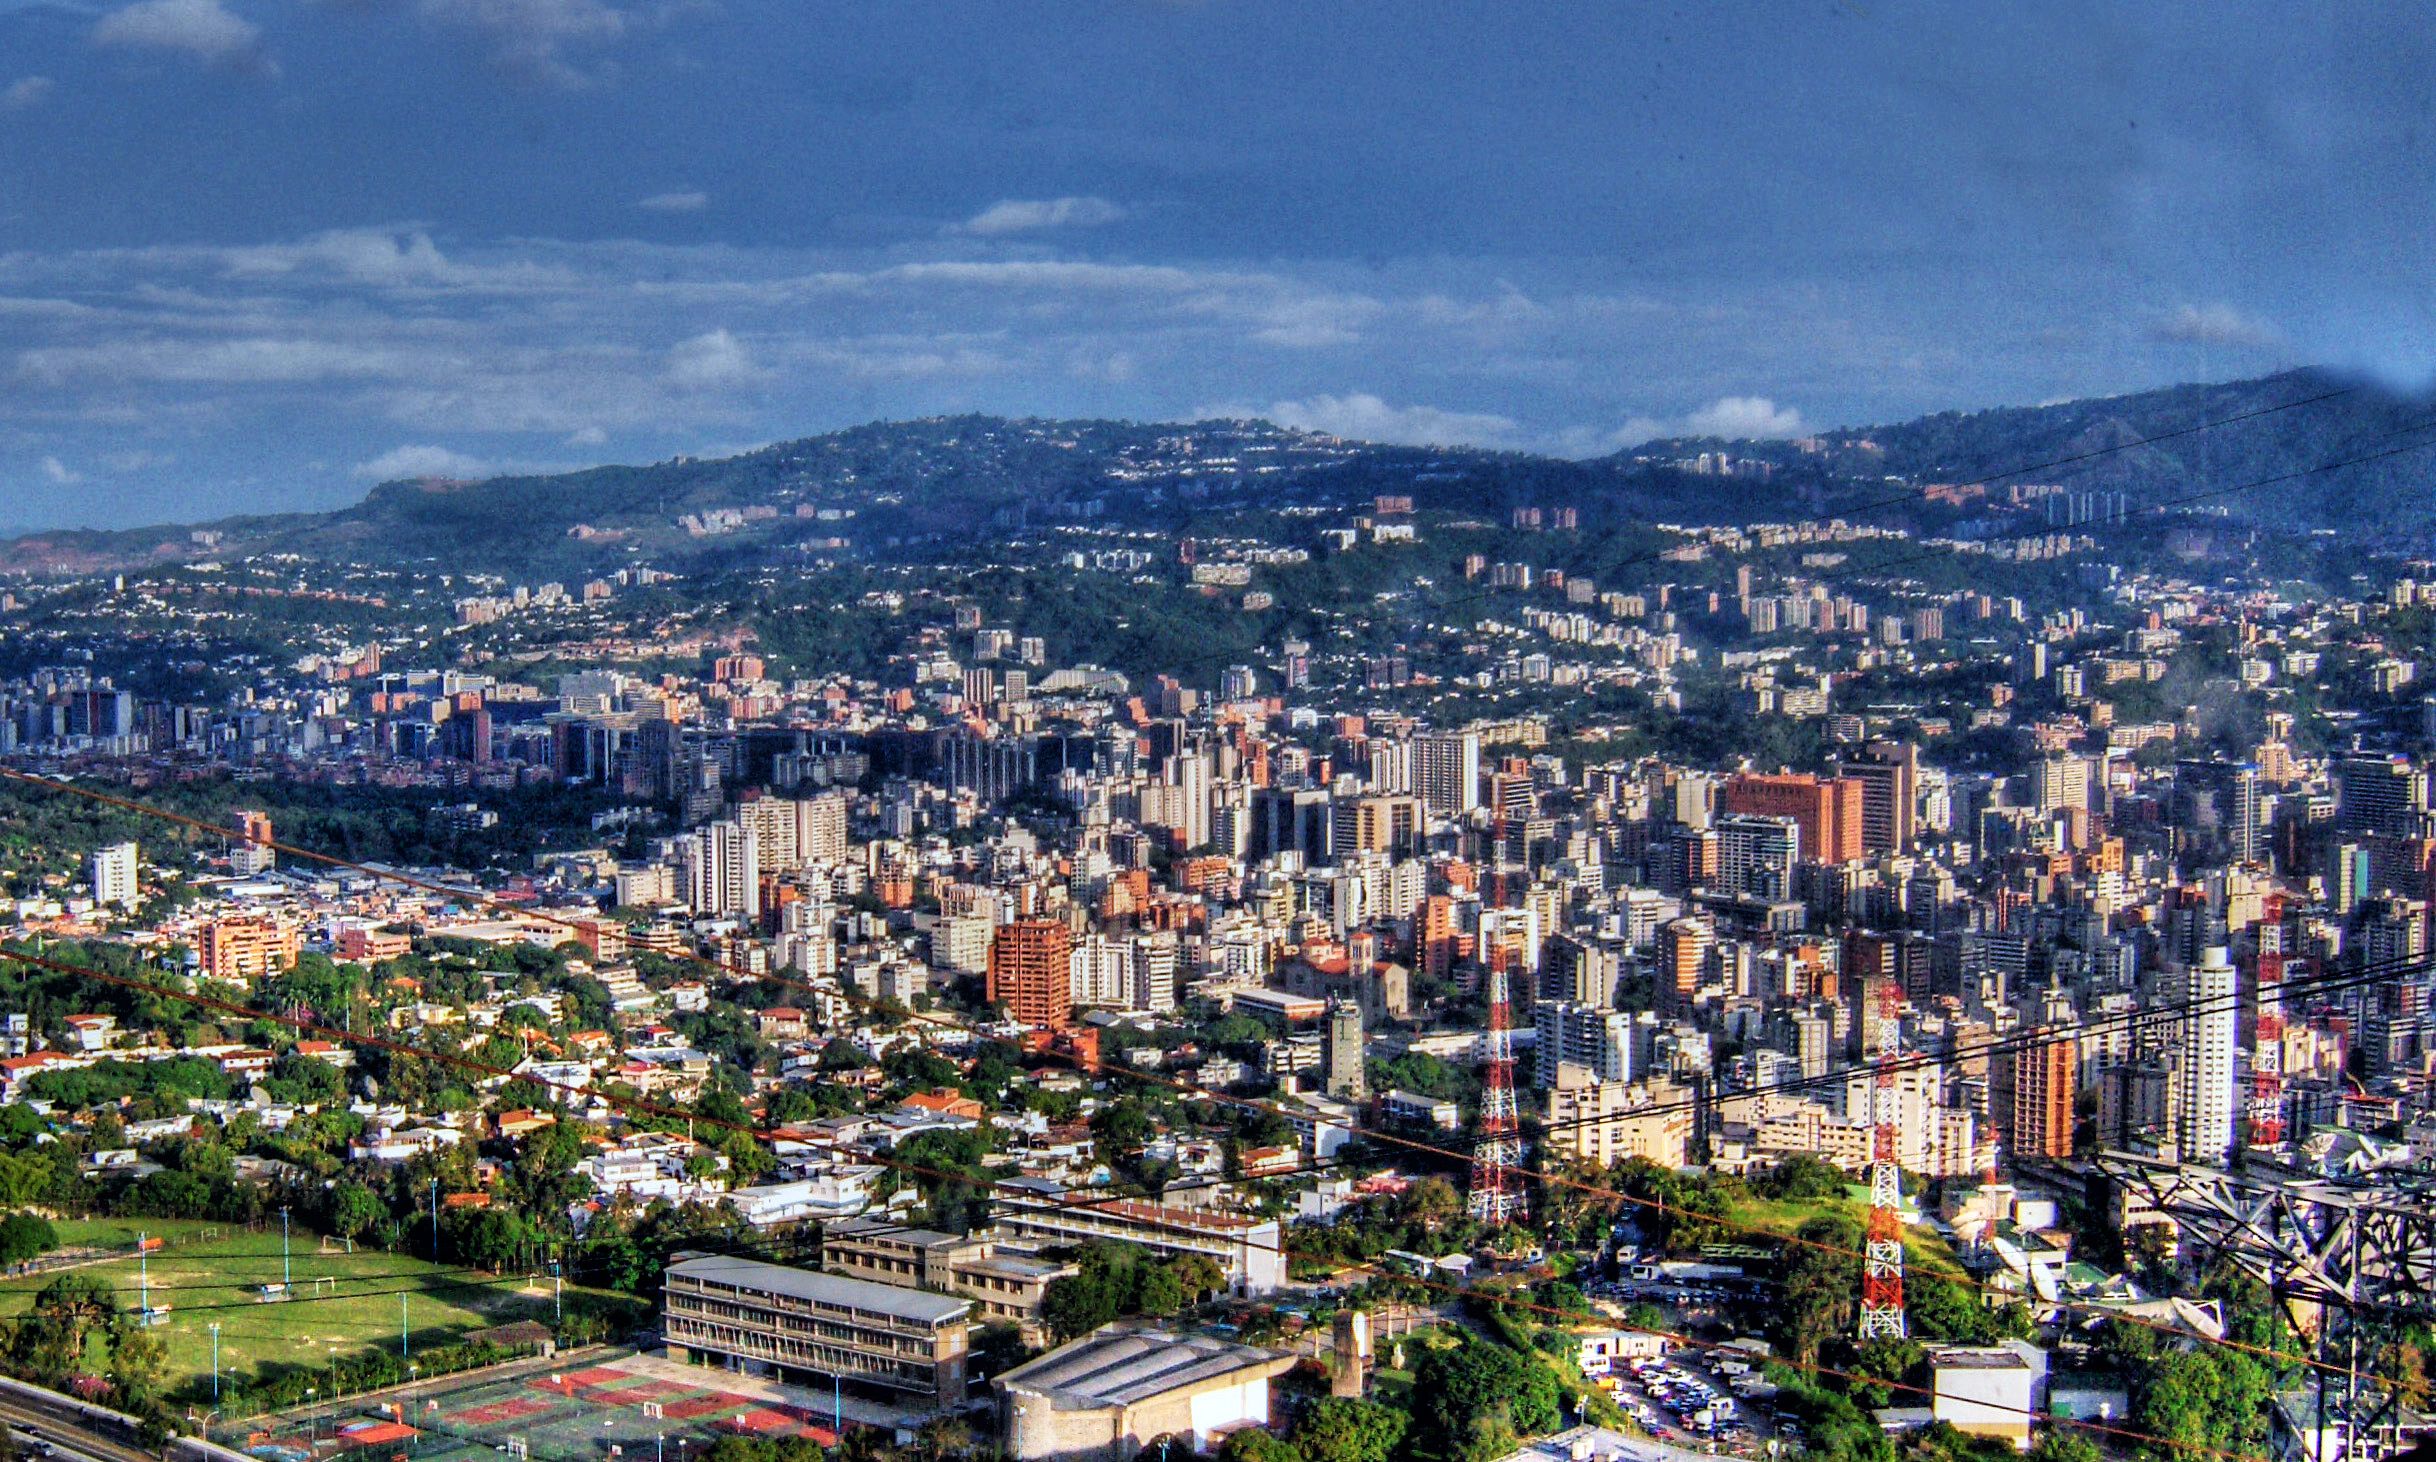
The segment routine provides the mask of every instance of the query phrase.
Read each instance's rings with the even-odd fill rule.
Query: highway
[[[156,1454],[133,1447],[92,1431],[84,1425],[17,1402],[0,1400],[0,1419],[21,1436],[29,1431],[38,1432],[57,1447],[57,1456],[79,1462],[157,1462]]]

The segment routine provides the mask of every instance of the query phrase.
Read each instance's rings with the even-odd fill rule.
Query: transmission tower
[[[1877,981],[1876,1068],[1873,1091],[1873,1143],[1870,1176],[1871,1204],[1866,1232],[1865,1255],[1857,1335],[1864,1342],[1880,1337],[1903,1338],[1907,1332],[1904,1292],[1904,1261],[1901,1218],[1902,1174],[1899,1160],[1900,1100],[1895,1066],[1901,1053],[1899,984],[1889,977]]]
[[[1486,1069],[1480,1122],[1473,1158],[1468,1207],[1472,1217],[1488,1225],[1502,1225],[1527,1216],[1527,1202],[1520,1179],[1522,1152],[1513,1079],[1513,1060],[1506,961],[1501,950],[1490,953],[1490,998]]]

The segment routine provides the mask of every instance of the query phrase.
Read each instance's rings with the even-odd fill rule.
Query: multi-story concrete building
[[[1064,922],[1032,918],[1002,925],[995,932],[988,959],[987,996],[991,1001],[1004,1004],[1013,1020],[1034,1028],[1061,1029],[1070,1021],[1072,1011],[1071,934]]]
[[[680,1254],[664,1273],[663,1330],[672,1359],[701,1357],[743,1371],[798,1383],[832,1379],[887,1390],[925,1406],[954,1407],[964,1400],[971,1300],[729,1256]]]
[[[1283,1285],[1287,1273],[1278,1221],[1123,1199],[1088,1204],[1000,1204],[1000,1231],[1013,1238],[1051,1245],[1112,1239],[1135,1244],[1163,1257],[1198,1253],[1216,1262],[1230,1291],[1245,1297],[1269,1294]]]
[[[863,1218],[833,1221],[823,1230],[821,1259],[824,1272],[903,1287],[936,1290],[967,1296],[975,1302],[981,1322],[1017,1325],[1029,1345],[1044,1343],[1041,1310],[1050,1283],[1077,1273],[1074,1266],[1049,1261],[985,1235],[962,1236]]]
[[[87,870],[90,896],[97,905],[132,909],[138,901],[138,870],[140,858],[138,845],[131,841],[105,846],[95,851],[88,860]]]

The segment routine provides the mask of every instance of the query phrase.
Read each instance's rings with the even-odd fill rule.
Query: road
[[[95,1432],[78,1422],[16,1402],[0,1401],[0,1419],[17,1431],[36,1430],[58,1446],[58,1456],[72,1460],[87,1459],[91,1462],[158,1462],[155,1454],[127,1445]]]

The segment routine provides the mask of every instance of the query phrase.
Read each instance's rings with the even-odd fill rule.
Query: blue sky
[[[1347,434],[1594,454],[1663,432],[1765,434],[2331,362],[2424,384],[2436,287],[2436,23],[2406,6],[1801,4],[1683,6],[931,0],[0,0],[0,526],[134,523],[349,502],[376,479],[711,453],[876,417],[965,411],[1170,418],[1253,412]]]

